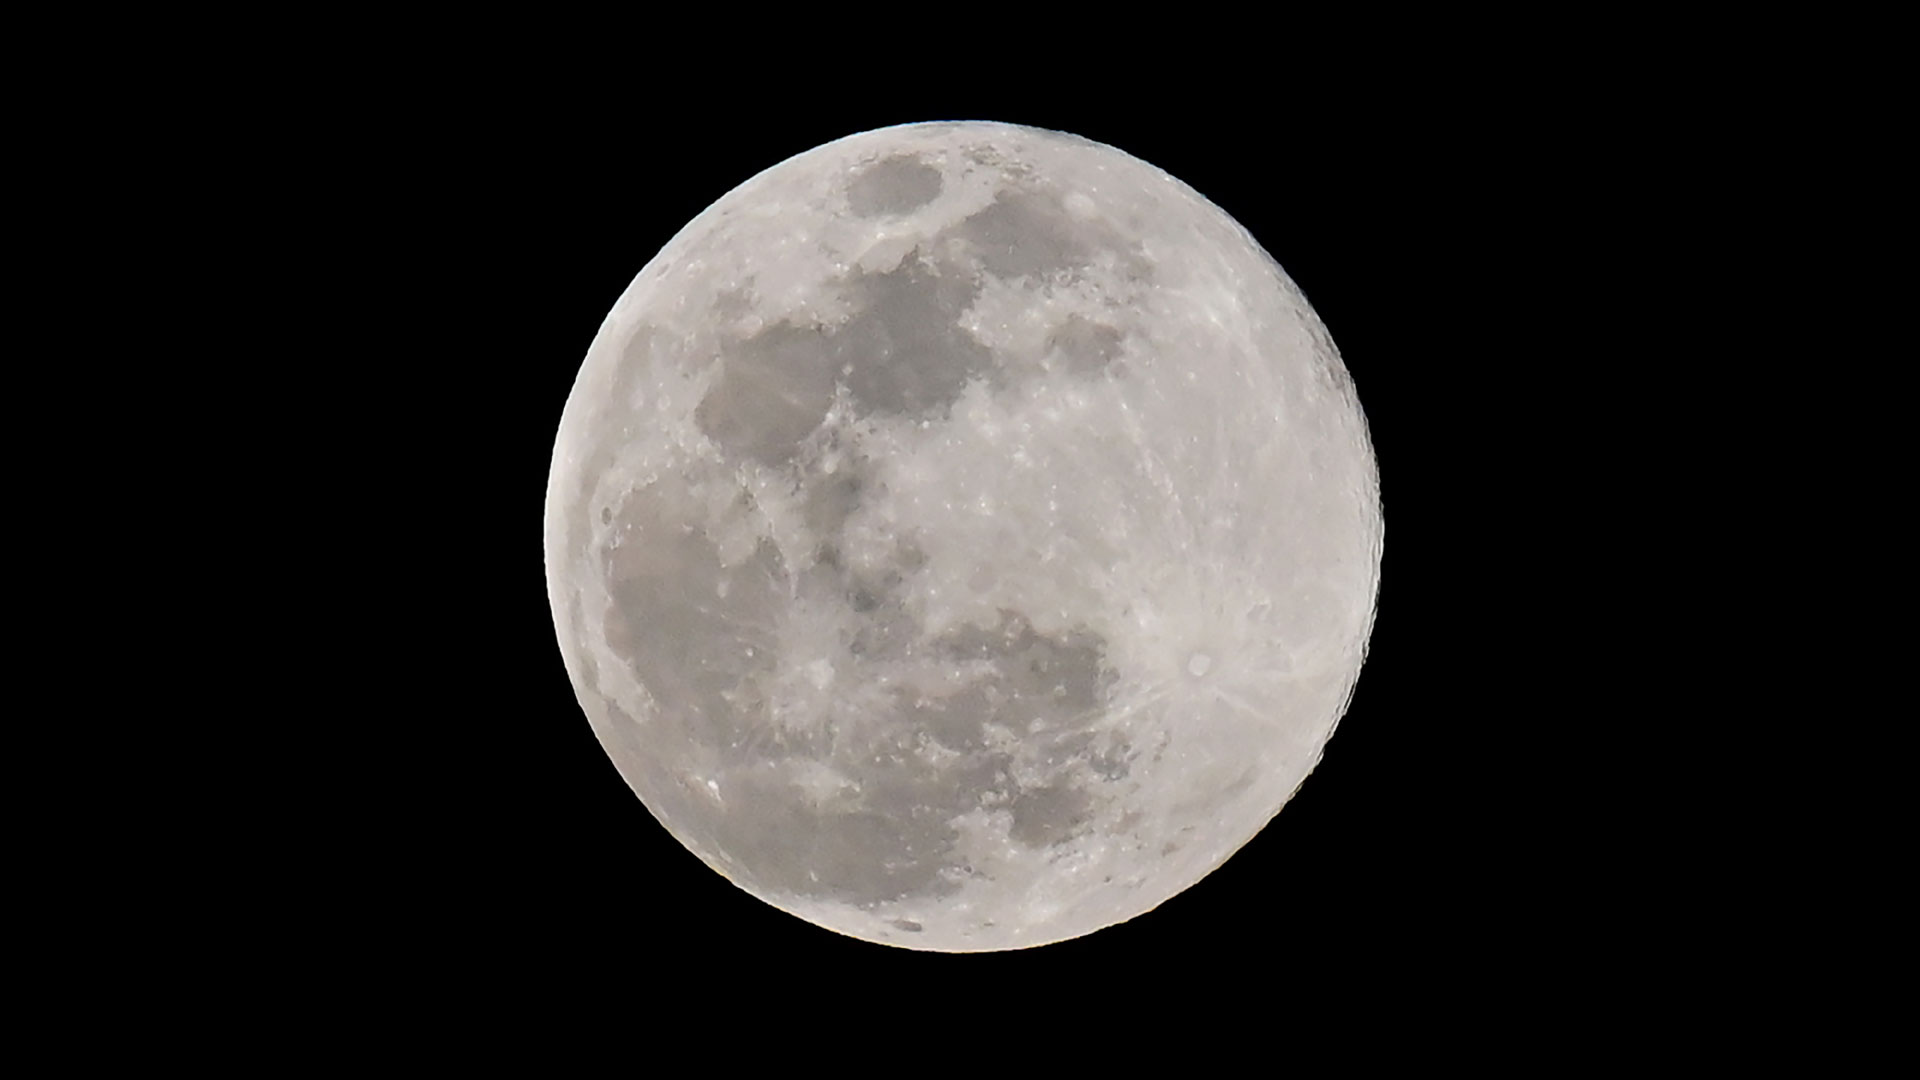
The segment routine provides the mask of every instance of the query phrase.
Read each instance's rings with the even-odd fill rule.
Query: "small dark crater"
[[[749,290],[740,288],[730,288],[720,292],[715,296],[712,306],[712,312],[718,319],[725,320],[737,319],[751,312],[754,306],[754,296]]]
[[[818,536],[830,537],[838,535],[847,521],[859,507],[865,481],[856,469],[844,468],[839,471],[815,480],[807,489],[803,510],[804,518],[809,528]]]
[[[1092,770],[1103,779],[1111,782],[1126,778],[1130,773],[1130,745],[1124,743],[1095,752],[1089,759]]]
[[[909,260],[893,271],[857,279],[856,314],[833,335],[834,365],[863,411],[915,415],[939,412],[957,399],[969,380],[989,370],[993,355],[957,323],[976,295],[976,287],[970,282]]]
[[[896,543],[894,555],[901,569],[908,573],[915,573],[927,565],[927,557],[925,551],[911,539],[901,539]]]
[[[720,376],[696,409],[695,418],[702,431],[729,452],[776,465],[789,460],[798,444],[819,427],[832,403],[835,360],[826,337],[819,329],[783,323],[769,328],[732,348],[723,358]]]
[[[910,722],[925,730],[935,741],[950,749],[969,753],[984,750],[987,745],[985,726],[994,716],[995,706],[988,698],[985,685],[975,683],[947,696],[909,703],[902,713]],[[990,766],[981,775],[968,777],[966,787],[991,788],[993,771]]]
[[[1070,838],[1087,823],[1091,802],[1088,792],[1063,785],[1021,790],[1008,806],[1012,816],[1011,836],[1016,840],[1031,847],[1054,846]]]
[[[1258,770],[1250,766],[1233,781],[1217,792],[1214,798],[1216,804],[1223,805],[1242,794],[1253,786],[1258,778]]]
[[[854,655],[880,659],[899,657],[914,646],[920,635],[918,624],[897,599],[875,605],[866,615],[848,648]]]
[[[1074,315],[1050,338],[1050,345],[1060,352],[1066,363],[1068,370],[1076,374],[1091,374],[1109,366],[1119,353],[1122,334],[1112,326],[1095,323],[1079,315]]]
[[[602,524],[607,524],[611,522],[613,515],[612,509],[610,508],[603,508],[600,517]]]
[[[973,245],[987,271],[1001,277],[1037,276],[1087,265],[1091,261],[1087,228],[1075,222],[1056,199],[1033,191],[1012,191],[1001,194],[992,204],[962,222],[954,231]]]
[[[665,340],[664,334],[652,326],[643,324],[637,328],[622,348],[620,360],[616,368],[617,392],[633,388],[648,371]]]
[[[903,919],[893,920],[891,925],[900,930],[914,933],[921,932],[924,928],[922,924],[912,920]]]
[[[1019,730],[1069,726],[1103,704],[1113,676],[1104,663],[1105,642],[1094,634],[1076,633],[1057,638],[1037,634],[1024,616],[1008,611],[995,629],[985,630],[968,626],[947,635],[940,644],[954,658],[995,661],[1005,674],[996,682],[1005,699],[995,719]]]
[[[864,217],[903,214],[930,203],[941,193],[943,183],[940,171],[917,156],[897,155],[880,161],[867,168],[850,183],[848,190],[849,204],[855,213]]]
[[[1330,346],[1324,350],[1316,366],[1322,380],[1340,397],[1351,397],[1354,392],[1353,380],[1350,372],[1341,360],[1337,359]]]

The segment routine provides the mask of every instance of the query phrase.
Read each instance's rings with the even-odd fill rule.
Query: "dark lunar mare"
[[[722,566],[718,546],[703,528],[703,488],[734,482],[722,466],[695,467],[663,478],[601,513],[619,542],[601,553],[615,605],[606,622],[607,640],[658,705],[669,738],[646,738],[647,802],[692,845],[730,858],[733,873],[759,889],[871,907],[908,898],[951,894],[972,870],[957,854],[953,818],[986,807],[1007,811],[1014,841],[1038,849],[1065,843],[1087,829],[1102,786],[1125,780],[1133,752],[1119,737],[1096,730],[1113,683],[1102,640],[1088,633],[1041,635],[1023,615],[1008,610],[993,628],[969,628],[929,641],[903,602],[922,561],[911,536],[900,536],[896,568],[856,574],[838,556],[844,528],[873,494],[877,483],[849,428],[820,433],[838,392],[850,395],[856,415],[943,418],[970,381],[992,373],[995,357],[958,323],[980,294],[979,270],[1004,278],[1041,278],[1082,269],[1112,237],[1067,215],[1054,194],[1013,187],[951,230],[972,257],[959,261],[915,251],[887,272],[855,275],[839,283],[852,316],[836,327],[779,323],[722,344],[716,380],[695,410],[695,422],[729,459],[789,471],[818,544],[813,552],[783,554],[765,541],[740,565]],[[823,732],[776,731],[769,701],[781,616],[796,595],[835,598],[857,614],[856,626],[833,663],[843,683],[872,684],[887,665],[928,658],[980,665],[987,671],[954,693],[929,697],[896,688],[876,716],[840,702]],[[900,215],[941,194],[940,173],[907,154],[881,160],[856,173],[847,190],[850,208],[862,216]],[[1076,372],[1092,375],[1114,360],[1121,337],[1115,329],[1074,315],[1048,342]],[[789,762],[826,759],[860,787],[823,800],[796,783]],[[1027,766],[1038,765],[1048,780],[1022,785],[995,729],[1014,734]],[[717,313],[748,307],[750,296],[738,290],[711,299]],[[701,790],[697,761],[721,761],[716,790]],[[961,755],[939,765],[928,760],[936,749]],[[822,464],[828,447],[839,451],[832,474]]]

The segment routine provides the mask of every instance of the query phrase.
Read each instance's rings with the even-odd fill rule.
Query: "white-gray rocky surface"
[[[1218,866],[1278,812],[1317,761],[1353,690],[1371,625],[1383,532],[1373,456],[1353,387],[1320,322],[1278,266],[1222,211],[1164,172],[1111,148],[1052,131],[971,123],[911,125],[854,135],[781,163],[725,196],[672,239],[619,300],[587,356],[561,423],[549,488],[546,542],[551,601],[567,667],[593,729],[646,806],[693,853],[752,895],[825,927],[870,940],[950,952],[1024,947],[1084,934],[1151,909]]]

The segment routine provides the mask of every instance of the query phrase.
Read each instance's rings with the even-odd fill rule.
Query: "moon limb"
[[[1281,808],[1316,762],[1351,693],[1371,627],[1381,536],[1375,468],[1359,404],[1325,330],[1279,267],[1226,215],[1165,173],[1108,147],[1056,133],[992,123],[883,128],[815,148],[750,179],[679,232],[619,299],[589,353],[561,422],[547,500],[548,586],[567,668],[594,729],[637,794],[674,837],[736,884],[771,904],[838,932],[912,948],[969,951],[1047,944],[1127,920],[1192,885],[1246,842]]]

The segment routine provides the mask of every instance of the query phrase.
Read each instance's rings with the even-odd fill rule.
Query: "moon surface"
[[[1083,935],[1150,911],[1218,867],[1278,813],[1320,758],[1357,681],[1373,619],[1383,532],[1374,455],[1352,383],[1324,327],[1280,267],[1224,212],[1167,173],[1111,147],[1062,133],[995,123],[929,123],[855,134],[783,161],[726,194],[677,234],[621,295],[591,347],[563,412],[547,492],[544,552],[560,651],[584,712],[620,772],[667,831],[724,878],[775,907],[844,935],[908,948],[959,952],[1031,947]]]

